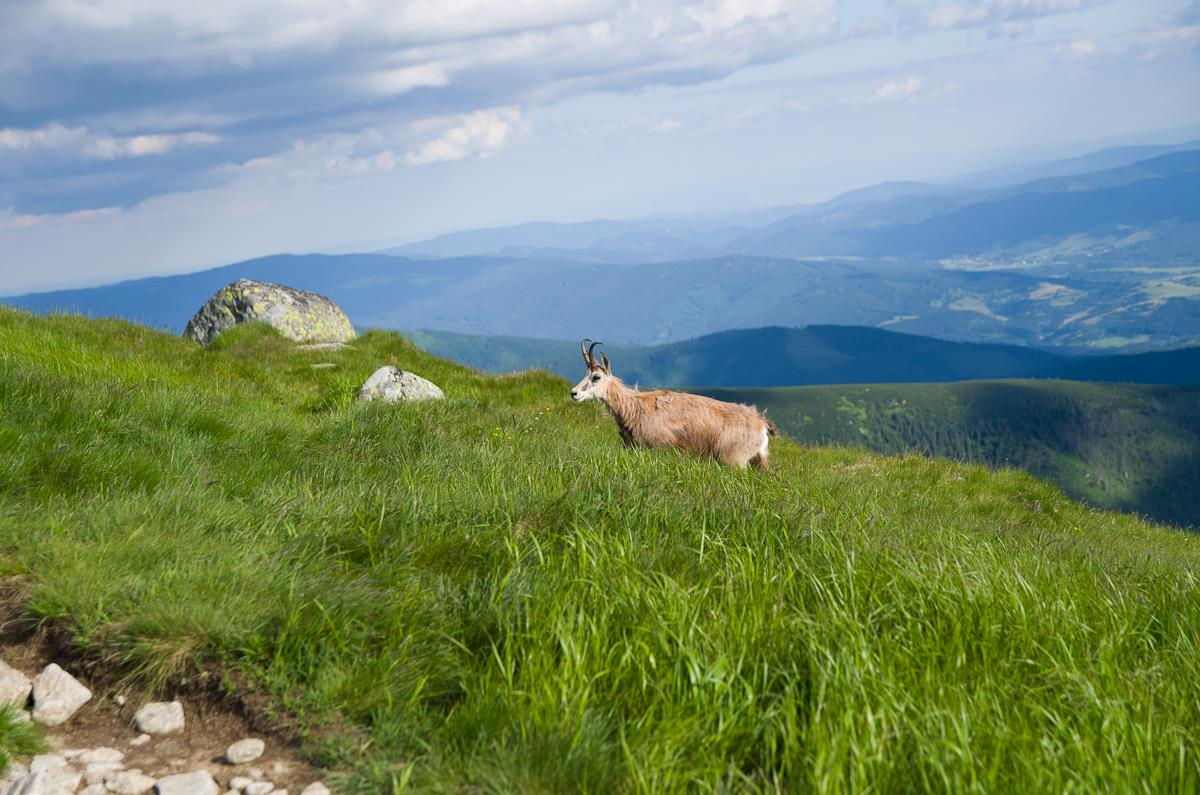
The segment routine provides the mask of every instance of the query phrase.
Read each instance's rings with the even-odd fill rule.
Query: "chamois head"
[[[587,374],[571,391],[571,397],[578,402],[590,399],[603,399],[608,386],[612,379],[611,364],[607,356],[602,351],[599,362],[593,355],[594,348],[602,343],[584,339],[581,346],[582,355],[587,369]]]

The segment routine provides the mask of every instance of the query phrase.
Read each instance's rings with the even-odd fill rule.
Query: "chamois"
[[[768,450],[769,436],[778,434],[778,428],[753,407],[725,402],[694,394],[662,390],[644,392],[628,387],[613,374],[608,356],[602,352],[599,361],[592,355],[598,343],[584,338],[581,349],[588,374],[571,391],[571,397],[577,402],[593,399],[602,400],[616,422],[621,438],[627,444],[652,448],[675,447],[696,455],[712,457],[723,464],[744,469],[749,465],[761,470],[768,470]]]

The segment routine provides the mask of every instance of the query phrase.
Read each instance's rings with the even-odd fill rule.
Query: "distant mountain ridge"
[[[1163,349],[1200,344],[1200,149],[1187,149],[1084,174],[1046,177],[1016,186],[974,191],[912,183],[886,183],[849,193],[822,205],[725,214],[572,224],[531,224],[495,230],[470,230],[407,247],[408,256],[377,254],[271,256],[194,274],[138,280],[98,288],[10,297],[3,302],[44,312],[58,309],[121,317],[177,330],[216,289],[240,277],[279,282],[327,295],[340,304],[359,327],[424,328],[468,334],[565,339],[588,336],[633,344],[671,343],[727,329],[832,324],[872,326],[944,339],[1095,351]],[[441,256],[496,245],[501,253]]]
[[[774,327],[725,331],[685,341],[655,346],[607,345],[615,373],[628,383],[651,387],[767,387],[830,384],[935,382],[1005,378],[1046,378],[1161,384],[1200,384],[1200,347],[1161,352],[1105,356],[1068,356],[1024,347],[953,342],[865,327],[827,325],[802,328]],[[582,373],[578,342],[505,337],[482,337],[424,330],[407,333],[411,340],[433,354],[494,373],[541,367],[573,381]]]

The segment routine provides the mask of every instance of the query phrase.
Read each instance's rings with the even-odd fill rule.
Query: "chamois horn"
[[[581,350],[586,365],[590,368],[596,367],[597,364],[593,354],[594,348],[602,343],[598,342],[594,342],[586,338],[582,341]]]

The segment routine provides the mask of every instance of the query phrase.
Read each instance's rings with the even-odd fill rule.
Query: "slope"
[[[1200,472],[1194,464],[1200,459],[1200,387],[1042,381],[977,381],[949,384],[889,384],[865,386],[698,390],[720,399],[754,403],[767,410],[785,432],[806,444],[860,445],[889,454],[915,452],[1001,467],[1019,467],[1057,484],[1071,496],[1105,508],[1130,511],[1175,524],[1200,528]]]
[[[313,759],[340,771],[345,792],[931,791],[1193,790],[1200,785],[1200,707],[1194,697],[1200,666],[1199,538],[1078,505],[1023,473],[777,442],[770,474],[729,471],[685,456],[624,449],[599,406],[569,404],[562,381],[544,374],[488,377],[426,355],[391,333],[372,332],[342,352],[301,351],[259,328],[238,328],[212,350],[126,323],[0,311],[0,551],[5,569],[29,582],[28,616],[53,625],[94,663],[170,688],[204,670],[224,687],[255,688],[264,704],[305,730]],[[436,380],[450,397],[441,403],[392,406],[354,404],[353,388],[387,360]]]

